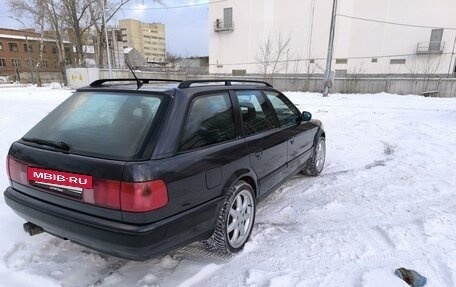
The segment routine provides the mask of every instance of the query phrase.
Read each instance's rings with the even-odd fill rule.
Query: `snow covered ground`
[[[327,163],[322,175],[315,178],[301,175],[294,177],[259,205],[257,216],[251,239],[241,253],[230,257],[222,257],[205,252],[198,243],[143,262],[128,261],[101,254],[45,234],[29,237],[22,230],[23,221],[8,208],[1,197],[0,208],[0,286],[225,286],[369,286],[409,286],[393,275],[395,268],[403,267],[416,270],[428,278],[427,286],[456,287],[456,99],[429,98],[383,94],[367,95],[332,95],[325,99],[318,94],[289,92],[288,96],[303,110],[307,110],[324,123],[327,136]],[[30,88],[0,88],[0,159],[4,160],[11,142],[21,137],[28,129],[69,95],[71,91],[60,89],[28,87]],[[0,187],[3,191],[8,185],[3,163],[0,167]]]

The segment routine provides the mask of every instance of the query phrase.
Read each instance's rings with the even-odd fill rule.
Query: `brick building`
[[[32,65],[35,74],[40,55],[40,34],[35,32],[34,29],[18,30],[12,29],[0,28],[0,76],[7,76],[9,80],[21,80],[21,75],[27,76],[29,82],[31,72],[30,65]],[[53,73],[60,72],[58,60],[58,53],[56,44],[54,40],[46,36],[43,43],[43,59],[39,68],[40,73]]]

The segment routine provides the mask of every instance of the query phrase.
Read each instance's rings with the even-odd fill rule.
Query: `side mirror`
[[[310,121],[312,118],[312,114],[310,112],[304,111],[302,114],[302,120],[305,121]]]

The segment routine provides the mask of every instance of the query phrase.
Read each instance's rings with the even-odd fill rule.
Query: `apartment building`
[[[7,77],[13,80],[20,80],[20,74],[31,72],[30,66],[32,66],[35,71],[40,57],[40,34],[36,33],[34,29],[18,30],[12,29],[0,28],[0,76]],[[39,72],[60,72],[58,57],[57,47],[54,40],[48,37],[44,37],[43,55],[43,59],[39,66]]]
[[[165,25],[160,23],[145,23],[137,20],[129,19],[119,20],[119,25],[122,32],[122,40],[125,48],[133,48],[140,52],[147,60],[149,62],[165,62],[166,48]]]
[[[427,1],[423,0],[338,0],[332,68],[339,77],[348,74],[395,75],[427,75],[456,76],[456,18],[453,14],[456,10],[456,1],[452,0]],[[222,1],[210,0],[209,11],[209,21],[211,25],[209,36],[210,73],[225,73],[241,75],[247,73],[283,73],[322,74],[325,69],[333,0],[234,0]]]

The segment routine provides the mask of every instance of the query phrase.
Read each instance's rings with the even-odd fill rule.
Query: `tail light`
[[[82,193],[83,195],[81,201],[88,203],[113,209],[131,212],[145,212],[157,209],[167,205],[168,201],[168,193],[166,185],[162,180],[157,180],[142,182],[124,182],[112,180],[105,180],[93,178],[93,189],[84,189]],[[8,155],[7,162],[7,171],[11,180],[20,184],[30,186],[32,185],[27,176],[27,168],[28,164],[20,161]]]
[[[84,190],[84,200],[94,203],[94,204],[129,212],[145,212],[154,210],[165,206],[168,202],[168,196],[166,184],[161,180],[157,180],[142,182],[125,182],[93,179],[93,190]]]
[[[9,178],[13,181],[26,185],[28,184],[27,173],[27,164],[26,164],[15,159],[10,156],[9,155],[7,160],[8,164],[7,171],[8,169]]]
[[[7,178],[10,179],[11,179],[9,169],[9,162],[10,158],[11,157],[7,156],[6,161],[6,168]]]
[[[125,211],[136,212],[143,212],[152,210],[157,209],[164,206],[168,203],[168,196],[166,184],[161,180],[153,180],[155,181],[139,182],[121,182],[121,209]]]

